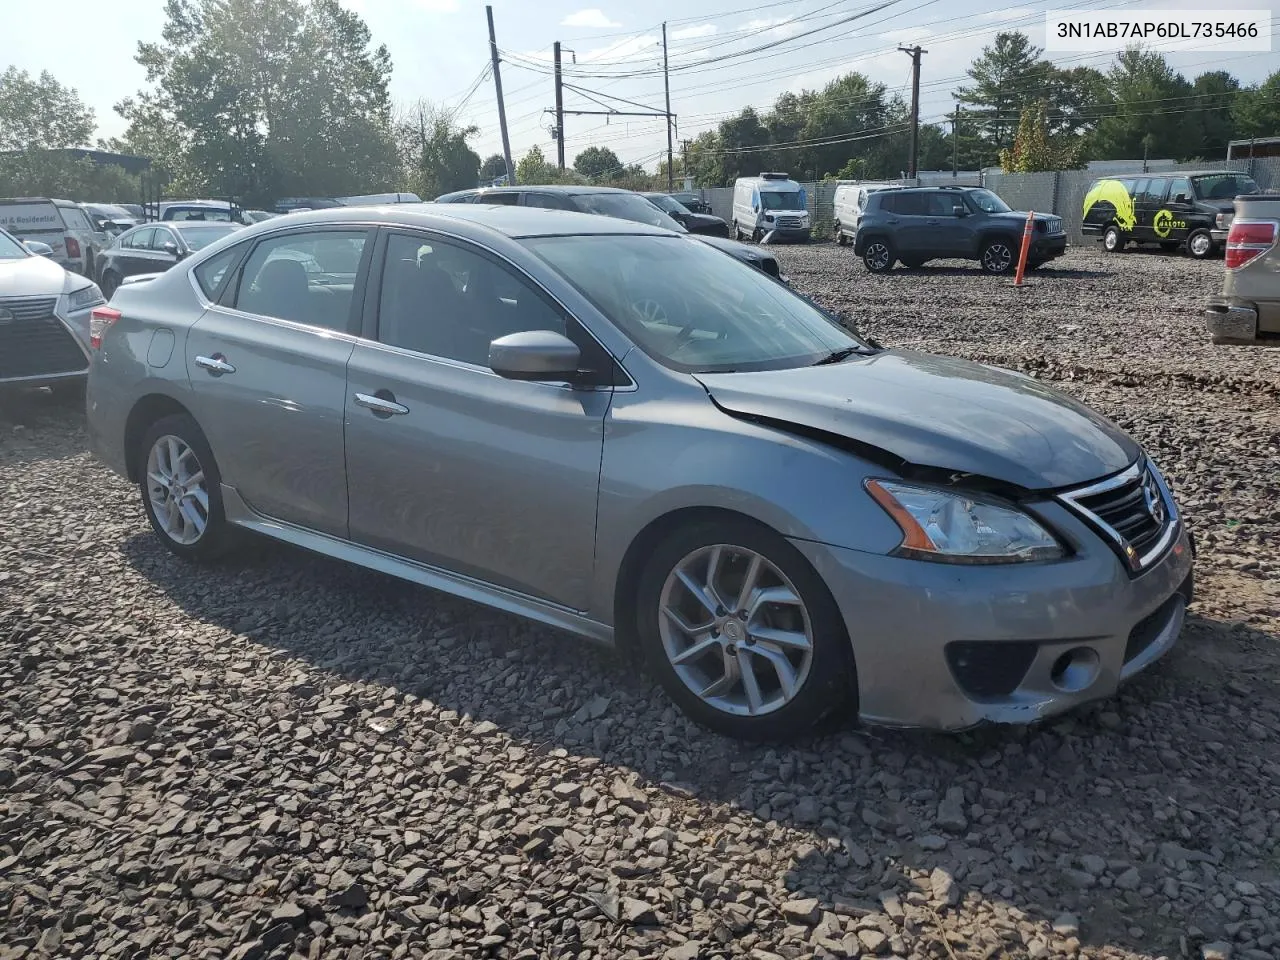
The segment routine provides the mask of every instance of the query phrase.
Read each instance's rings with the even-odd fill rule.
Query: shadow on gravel
[[[910,268],[901,266],[895,268],[893,272],[901,272],[924,277],[981,277],[986,276],[976,266],[949,266],[926,264],[919,267]],[[1050,264],[1034,270],[1028,270],[1026,274],[1027,281],[1033,281],[1039,278],[1048,279],[1062,279],[1107,277],[1111,275],[1111,271],[1080,268],[1056,268]],[[1012,281],[1010,276],[992,278],[991,279]]]
[[[46,434],[60,445],[64,445],[66,432],[69,426],[78,434],[77,440],[84,440],[84,395],[73,388],[54,392],[43,390],[0,390],[0,462],[15,464],[49,459],[49,450],[39,442]]]
[[[923,917],[963,956],[1009,955],[989,950],[1003,941],[1024,956],[1018,921],[1026,916],[1057,925],[1047,949],[1070,951],[1071,941],[1174,954],[1190,920],[1178,896],[1198,897],[1218,871],[1250,883],[1280,881],[1265,855],[1266,823],[1253,815],[1270,786],[1266,737],[1240,738],[1250,719],[1251,690],[1195,669],[1178,670],[1182,647],[1112,700],[1032,728],[989,728],[951,736],[856,729],[852,723],[790,746],[746,746],[705,733],[678,715],[655,685],[608,652],[517,619],[273,542],[253,539],[235,562],[203,570],[176,561],[146,533],[122,544],[124,558],[187,614],[309,663],[345,684],[357,682],[381,688],[383,699],[412,694],[477,722],[490,722],[541,755],[559,749],[635,770],[651,785],[710,806],[701,814],[711,821],[728,819],[725,807],[739,808],[765,824],[799,830],[805,841],[777,833],[777,843],[797,847],[785,882],[793,897],[816,897],[856,920],[871,941],[899,933],[885,916]],[[1226,647],[1241,641],[1220,622],[1192,617],[1186,644]],[[1194,918],[1206,940],[1224,936],[1222,910]],[[314,702],[330,693],[302,683],[279,694]],[[948,907],[963,896],[971,925],[962,927]],[[1238,853],[1242,835],[1255,845],[1256,859]],[[900,868],[924,870],[928,882],[912,881]],[[370,693],[353,688],[347,695],[368,702]]]

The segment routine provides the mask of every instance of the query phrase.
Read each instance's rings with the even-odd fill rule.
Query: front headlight
[[[961,563],[1002,563],[1053,560],[1065,554],[1057,540],[1035,520],[1011,504],[1004,504],[972,494],[886,480],[867,480],[866,487],[873,499],[887,512],[903,532],[903,541],[895,551],[897,555],[940,562]]]
[[[95,283],[91,283],[86,286],[73,291],[68,294],[69,312],[76,312],[106,302],[99,287]]]

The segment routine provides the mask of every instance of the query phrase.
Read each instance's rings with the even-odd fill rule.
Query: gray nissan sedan
[[[1101,415],[1021,374],[874,344],[769,276],[689,237],[615,218],[508,206],[403,205],[320,210],[266,221],[231,234],[150,281],[126,285],[93,314],[87,417],[96,453],[140,488],[142,506],[162,544],[183,558],[218,556],[246,529],[639,652],[675,702],[699,723],[738,738],[786,739],[850,703],[867,723],[958,729],[984,722],[1028,722],[1110,694],[1175,644],[1192,591],[1192,545],[1166,481],[1138,444]]]

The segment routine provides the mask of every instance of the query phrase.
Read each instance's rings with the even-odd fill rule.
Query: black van
[[[1163,249],[1175,249],[1183,244],[1192,257],[1205,258],[1216,252],[1226,240],[1234,209],[1233,200],[1238,195],[1260,192],[1256,183],[1248,176],[1234,171],[1209,171],[1130,175],[1095,180],[1084,200],[1082,233],[1102,236],[1104,248],[1109,252],[1119,252],[1128,243],[1159,243]]]

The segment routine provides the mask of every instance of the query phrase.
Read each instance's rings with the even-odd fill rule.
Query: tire
[[[979,256],[980,265],[985,272],[992,275],[1002,275],[1010,273],[1016,265],[1015,245],[1005,237],[985,241]]]
[[[185,413],[165,417],[152,424],[145,432],[138,451],[140,464],[138,484],[143,507],[154,532],[165,547],[182,558],[195,561],[211,561],[225,554],[232,544],[232,530],[226,519],[220,492],[220,474],[211,449],[197,422]],[[161,477],[174,476],[173,453],[178,453],[177,479],[202,474],[203,508],[197,495],[182,496],[173,512],[160,516],[161,504],[173,503],[180,483],[163,489],[156,481]],[[204,518],[203,529],[193,520],[202,514]],[[195,488],[187,486],[189,493]]]
[[[784,539],[766,527],[745,519],[726,518],[697,523],[673,532],[655,548],[639,579],[637,594],[638,637],[645,660],[672,700],[692,720],[721,734],[741,740],[786,740],[803,734],[857,697],[853,656],[844,622],[828,588],[802,555]],[[680,569],[702,586],[714,555],[718,572],[708,579],[736,604],[752,556],[760,561],[757,583],[760,587],[778,587],[796,599],[798,603],[763,603],[753,615],[727,610],[717,619],[675,573]],[[756,681],[754,699],[747,684],[726,672],[725,662],[749,666]],[[776,636],[788,635],[798,646],[757,639],[751,625],[773,628]],[[677,618],[701,632],[703,614],[715,637],[699,633],[694,639],[677,624]],[[785,663],[795,688],[787,694],[777,662]],[[672,660],[699,645],[706,651],[677,665]],[[704,697],[697,690],[708,690],[721,683],[721,689]]]
[[[120,285],[121,280],[120,276],[113,271],[108,270],[104,272],[101,282],[100,288],[104,297],[109,300]]]
[[[1206,259],[1215,252],[1216,246],[1209,231],[1203,229],[1192,232],[1187,241],[1187,250],[1190,256],[1197,259]]]
[[[751,237],[751,242],[759,244],[763,237],[763,233],[761,229],[757,228],[753,230]]]
[[[892,248],[887,240],[875,238],[868,241],[863,253],[863,259],[864,265],[869,272],[876,273],[884,273],[892,269],[895,259]]]
[[[1125,248],[1126,241],[1118,226],[1113,224],[1108,226],[1104,232],[1103,237],[1103,247],[1106,252],[1111,253],[1119,253]]]
[[[843,231],[840,223],[837,220],[834,225],[834,236],[836,243],[840,246],[846,246],[848,242],[848,239]]]

